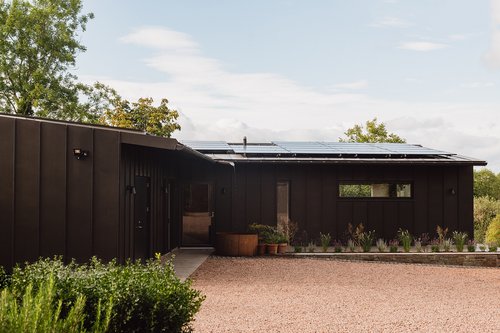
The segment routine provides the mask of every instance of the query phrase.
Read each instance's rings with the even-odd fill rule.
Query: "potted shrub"
[[[253,223],[248,226],[248,230],[251,232],[257,233],[258,235],[258,239],[257,254],[260,255],[265,255],[267,246],[266,244],[268,237],[272,234],[276,232],[276,228],[273,227],[268,225],[259,224]]]
[[[276,255],[277,253],[278,248],[280,239],[279,235],[275,232],[268,235],[267,234],[266,241],[266,248],[267,254],[272,255]]]
[[[288,246],[288,240],[285,234],[277,232],[278,248],[278,253],[280,254],[285,254]]]

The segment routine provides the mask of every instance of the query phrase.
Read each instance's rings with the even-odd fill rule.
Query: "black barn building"
[[[473,165],[487,165],[483,161],[409,144],[371,144],[312,142],[277,142],[262,144],[188,141],[181,143],[174,139],[161,138],[130,130],[0,114],[0,265],[9,268],[16,263],[57,255],[84,261],[95,255],[105,260],[150,257],[156,252],[165,253],[178,246],[212,246],[216,231],[245,231],[249,223],[276,224],[279,219],[294,221],[314,239],[322,232],[329,232],[333,238],[340,238],[348,224],[362,223],[380,237],[393,238],[398,228],[408,229],[414,234],[425,232],[433,233],[437,225],[473,234]]]

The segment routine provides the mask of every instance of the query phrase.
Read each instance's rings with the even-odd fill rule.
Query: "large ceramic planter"
[[[268,254],[271,255],[276,255],[277,253],[278,248],[278,244],[266,244],[266,249]]]

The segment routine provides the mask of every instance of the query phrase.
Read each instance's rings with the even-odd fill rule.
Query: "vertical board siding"
[[[458,178],[457,169],[449,167],[444,174],[444,181],[443,179],[444,187],[444,193],[443,222],[444,226],[449,228],[449,230],[457,230],[458,224],[457,222],[458,218],[457,214],[458,212],[457,208],[459,192],[458,194]],[[451,192],[454,191],[454,193]]]
[[[472,221],[473,221],[473,166],[468,166],[459,168],[458,173],[458,187],[457,191],[458,201],[457,205],[458,223],[457,228],[458,230],[467,232],[470,237],[472,238],[474,234],[474,230]]]
[[[67,148],[66,127],[57,124],[47,123],[42,123],[41,132],[41,155],[40,178],[40,256],[47,257],[55,255],[65,255],[66,223],[66,200],[67,196],[66,187],[66,168]]]
[[[15,200],[15,219],[14,254],[15,262],[29,261],[33,261],[37,259],[39,255],[39,199],[40,189],[39,185],[40,181],[40,123],[18,121],[16,127],[15,176],[15,188],[14,192]]]
[[[15,139],[16,123],[14,119],[6,118],[0,118],[0,132],[1,136],[0,143],[0,265],[8,268],[14,265],[13,251],[14,245],[14,186],[15,172],[14,168],[15,162]]]
[[[118,230],[119,212],[117,208],[119,207],[119,168],[119,133],[100,130],[94,130],[93,169],[93,227],[92,231],[93,243],[93,253],[103,259],[108,260],[118,257],[118,239],[119,235]]]
[[[262,223],[269,225],[273,225],[276,221],[277,217],[277,210],[276,203],[277,199],[276,188],[276,184],[277,180],[274,166],[270,165],[263,165],[261,168],[260,199],[261,203],[261,216]]]
[[[93,248],[92,230],[93,226],[93,168],[95,156],[93,149],[94,145],[93,138],[93,129],[81,127],[68,127],[67,162],[67,231],[67,238],[66,242],[68,258],[73,258],[80,262],[85,261],[92,256]],[[73,154],[73,148],[79,148],[89,151],[89,156],[84,159],[77,160]]]
[[[311,235],[316,235],[319,237],[319,232],[326,232],[321,228],[322,224],[322,202],[321,198],[322,192],[322,186],[321,171],[319,166],[308,166],[305,171],[306,183],[306,206],[307,232]]]

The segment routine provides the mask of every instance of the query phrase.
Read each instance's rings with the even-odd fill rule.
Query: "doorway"
[[[214,212],[213,209],[213,186],[209,183],[193,183],[185,186],[184,193],[184,197],[182,225],[182,246],[212,246],[211,236],[213,225]]]
[[[150,181],[149,177],[140,176],[136,176],[134,184],[135,193],[134,200],[134,260],[142,259],[143,260],[150,258],[150,213]]]

